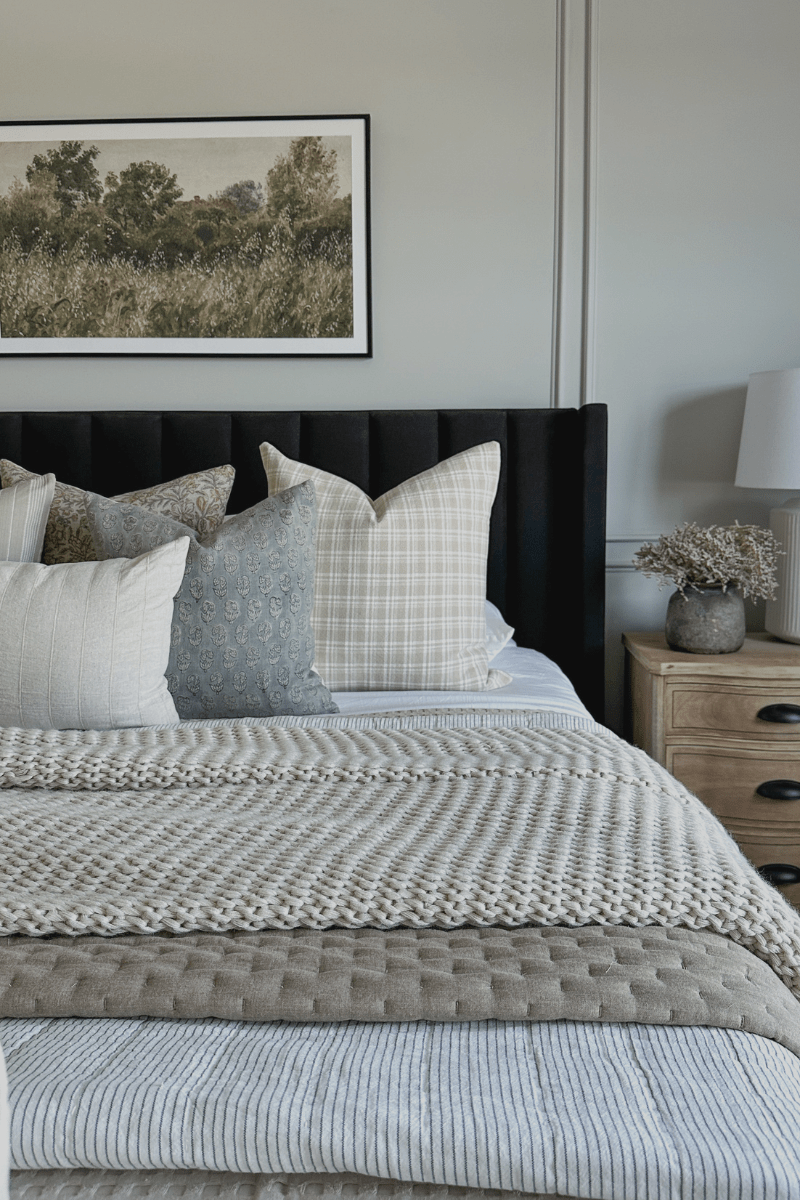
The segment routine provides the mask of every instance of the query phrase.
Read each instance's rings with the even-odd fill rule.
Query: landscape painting
[[[369,235],[369,117],[328,117],[33,124],[0,124],[0,354],[100,354],[371,355]]]

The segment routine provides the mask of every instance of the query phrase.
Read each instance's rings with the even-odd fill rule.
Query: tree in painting
[[[17,180],[0,200],[0,329],[3,337],[351,338],[353,329],[351,196],[338,196],[337,154],[319,137],[300,137],[268,169],[263,184],[251,179],[233,181],[211,197],[187,199],[170,165],[146,159],[105,175],[104,187],[95,164],[99,149],[71,140],[34,157],[25,172],[27,185]]]
[[[336,193],[336,151],[326,151],[320,137],[303,137],[292,142],[288,155],[279,158],[267,175],[268,196],[267,209],[269,215],[276,218],[285,214],[292,222],[300,218],[319,217],[328,212]]]
[[[85,204],[98,201],[102,197],[103,191],[94,161],[100,153],[96,145],[85,149],[79,141],[66,141],[56,150],[50,149],[46,155],[34,155],[31,163],[26,169],[26,177],[30,185],[35,186],[37,178],[47,174],[54,180],[56,197],[65,216]]]
[[[264,194],[262,185],[252,180],[242,180],[227,187],[218,193],[218,197],[223,200],[227,199],[234,203],[239,213],[243,215],[256,212],[264,205]]]
[[[165,166],[149,161],[130,163],[128,168],[121,171],[119,178],[113,173],[109,173],[105,178],[106,193],[103,200],[104,206],[112,217],[119,222],[124,230],[131,226],[137,229],[150,229],[175,203],[183,193],[177,182],[177,176],[170,173]]]

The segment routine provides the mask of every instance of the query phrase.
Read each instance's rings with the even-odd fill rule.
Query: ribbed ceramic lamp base
[[[800,500],[795,500],[781,508],[773,509],[770,514],[770,527],[786,553],[778,558],[777,580],[778,586],[775,600],[766,602],[765,629],[782,640],[800,644]]]

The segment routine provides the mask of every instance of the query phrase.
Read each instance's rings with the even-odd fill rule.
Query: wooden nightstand
[[[754,864],[783,863],[800,868],[800,646],[780,642],[768,634],[749,634],[740,652],[718,655],[696,655],[668,650],[663,634],[632,633],[622,635],[626,651],[626,736],[660,762],[716,813]],[[800,882],[780,888],[787,899],[800,908]]]

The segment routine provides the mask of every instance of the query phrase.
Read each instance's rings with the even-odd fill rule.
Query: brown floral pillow
[[[158,515],[169,517],[195,530],[202,536],[212,534],[222,523],[235,475],[234,468],[228,464],[187,475],[165,483],[112,497],[117,501],[134,503]],[[86,516],[85,505],[86,491],[57,481],[46,528],[42,560],[47,565],[97,560],[97,556]],[[33,473],[3,458],[0,462],[0,481],[4,488],[35,477]]]

